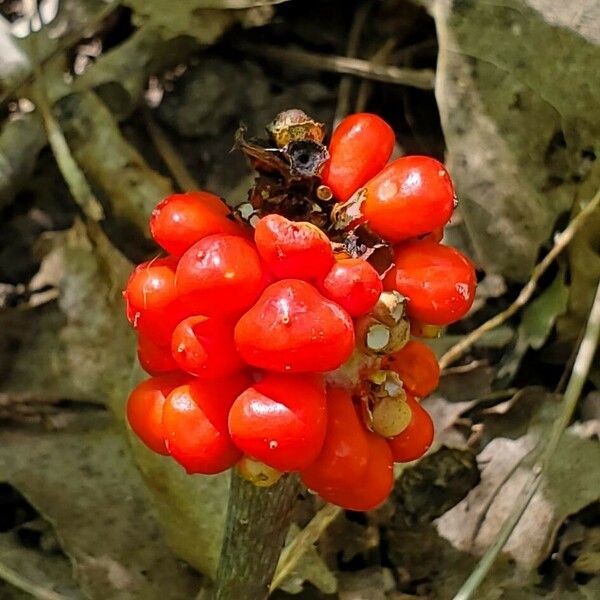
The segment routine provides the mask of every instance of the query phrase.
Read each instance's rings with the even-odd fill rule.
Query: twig
[[[563,409],[553,428],[549,439],[540,458],[535,464],[532,470],[533,475],[525,486],[516,504],[516,508],[512,515],[506,520],[497,535],[494,542],[488,549],[474,570],[455,596],[453,600],[470,600],[492,566],[496,558],[506,543],[536,492],[542,480],[543,475],[550,464],[565,429],[571,418],[589,372],[597,348],[600,335],[600,283],[599,281],[586,327],[585,332],[578,350],[569,382],[563,397]]]
[[[235,10],[243,10],[251,8],[276,5],[291,1],[289,0],[202,0],[197,3],[197,8],[202,9]]]
[[[600,190],[598,190],[592,199],[571,221],[565,230],[557,236],[553,247],[539,263],[534,268],[530,279],[522,289],[517,297],[511,305],[475,329],[447,351],[439,360],[440,368],[444,369],[461,357],[482,335],[504,323],[529,301],[534,292],[541,277],[560,253],[566,248],[582,225],[600,206]]]
[[[346,53],[347,57],[353,58],[357,56],[360,39],[368,14],[374,1],[370,0],[359,5],[355,12],[352,24],[349,32]],[[352,85],[352,78],[348,75],[343,75],[340,81],[338,92],[337,103],[333,123],[333,128],[337,127],[338,123],[350,112],[350,96]]]
[[[98,221],[104,218],[104,209],[93,193],[83,173],[77,164],[71,153],[63,133],[52,111],[47,94],[45,80],[41,67],[37,60],[37,50],[35,37],[30,34],[31,59],[34,65],[36,96],[36,103],[43,120],[49,143],[61,172],[73,197],[86,216],[94,221]]]
[[[574,362],[576,358],[578,348],[583,338],[584,332],[584,328],[582,327],[578,334],[577,339],[572,348],[558,383],[557,384],[555,390],[554,390],[556,394],[562,394],[567,383],[568,377],[573,367]]]
[[[148,109],[144,109],[144,116],[149,134],[158,152],[171,173],[180,190],[184,191],[199,190],[200,185],[190,172],[179,154],[173,146],[165,133],[153,118]]]
[[[280,586],[286,578],[294,569],[300,559],[308,550],[320,537],[330,524],[333,521],[343,512],[342,508],[331,504],[327,504],[317,512],[308,524],[292,541],[283,551],[279,560],[276,571],[270,586],[271,593]]]
[[[0,579],[4,580],[16,588],[23,591],[40,600],[68,600],[67,598],[51,590],[34,583],[23,577],[17,572],[8,566],[0,562]]]
[[[346,74],[373,80],[425,89],[433,89],[435,72],[429,69],[418,69],[404,68],[388,65],[378,65],[365,60],[340,56],[323,54],[273,45],[246,43],[238,43],[236,47],[250,54],[283,63],[287,65],[291,64],[322,71]]]

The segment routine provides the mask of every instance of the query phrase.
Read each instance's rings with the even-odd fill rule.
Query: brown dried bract
[[[299,109],[290,109],[279,113],[271,123],[267,125],[266,129],[270,137],[278,147],[283,148],[293,141],[300,140],[311,140],[320,144],[322,143],[325,136],[325,127],[324,123],[317,122]]]

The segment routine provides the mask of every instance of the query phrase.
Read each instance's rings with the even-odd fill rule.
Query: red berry
[[[210,316],[229,315],[242,312],[250,307],[258,297],[264,286],[266,277],[258,255],[250,242],[240,237],[228,235],[214,235],[202,239],[185,252],[178,264],[176,276],[177,290],[185,300],[194,306],[196,314]]]
[[[323,494],[327,490],[354,486],[356,482],[362,478],[367,467],[369,452],[369,445],[366,431],[360,421],[348,391],[342,388],[327,388],[327,430],[325,440],[321,451],[313,463],[301,472],[302,479],[307,487]]]
[[[445,225],[451,217],[455,204],[455,194],[452,182],[444,166],[435,159],[424,156],[405,156],[394,161],[366,184],[362,191],[364,198],[362,206],[363,220],[366,220],[373,231],[385,239],[394,243],[425,234]]]
[[[188,473],[214,474],[225,470],[232,466],[241,458],[242,454],[232,442],[227,429],[227,420],[230,407],[237,396],[250,382],[248,378],[239,374],[222,379],[204,380],[196,380],[176,388],[169,394],[165,402],[163,412],[163,423],[168,451],[173,458],[185,468]]]
[[[408,426],[397,436],[387,440],[392,452],[394,462],[409,462],[417,459],[424,455],[431,445],[434,435],[434,428],[432,419],[425,409],[421,406],[411,394],[407,392],[407,401],[412,413],[412,417]]]
[[[178,262],[172,258],[158,258],[137,265],[129,278],[124,295],[127,303],[128,315],[135,322],[136,312],[147,311],[162,311],[178,297],[175,284],[175,270]]]
[[[188,378],[180,373],[149,378],[136,386],[129,395],[127,406],[127,419],[132,429],[147,447],[160,454],[165,455],[169,454],[165,444],[165,434],[162,421],[163,407],[166,396],[176,387],[182,385]]]
[[[384,278],[384,287],[388,290],[396,290],[407,298],[407,315],[422,322],[435,325],[446,325],[456,321],[463,317],[471,307],[475,297],[476,277],[474,269],[469,260],[456,249],[438,244],[429,240],[415,240],[396,246],[394,266]]]
[[[270,285],[251,309],[241,317],[235,328],[235,340],[239,353],[248,364],[261,368],[282,372],[322,372],[336,369],[350,356],[354,347],[354,330],[351,318],[340,306],[326,299],[310,284],[300,280],[286,279]]]
[[[412,394],[423,399],[438,387],[440,375],[440,370],[436,356],[432,349],[424,343],[411,339],[401,350],[385,358],[381,367],[395,371],[403,382],[404,388]]]
[[[283,471],[290,471],[304,468],[314,461],[322,448],[326,430],[327,413],[324,384],[321,378],[315,375],[287,375],[267,373],[261,380],[245,391],[236,399],[229,414],[229,431],[234,442],[243,452],[273,468]]]
[[[233,323],[219,318],[211,318],[203,316],[193,316],[185,319],[178,324],[173,333],[170,351],[176,365],[181,369],[193,375],[204,378],[212,378],[221,377],[243,369],[244,365],[236,349],[233,334]]]
[[[179,370],[178,366],[174,359],[169,346],[159,346],[154,343],[143,335],[139,335],[138,339],[137,354],[140,364],[145,371],[152,375],[158,375]]]
[[[333,132],[329,147],[330,161],[326,164],[322,178],[322,182],[330,188],[337,199],[343,201],[349,199],[352,194],[373,177],[384,167],[391,155],[394,147],[395,137],[392,128],[382,119],[376,115],[367,113],[358,113],[346,117]]]
[[[159,203],[153,211],[150,220],[150,231],[155,241],[168,252],[176,256],[180,256],[195,243],[206,236],[216,234],[225,234],[240,235],[243,230],[242,226],[229,217],[230,213],[229,209],[221,199],[211,193],[199,191],[170,195]]]
[[[367,432],[369,451],[367,466],[361,478],[357,481],[348,481],[346,485],[335,488],[330,488],[323,490],[316,490],[324,499],[348,510],[361,511],[367,511],[376,508],[386,500],[393,487],[393,464],[392,453],[385,439],[371,432]]]
[[[259,220],[255,229],[255,241],[258,252],[269,270],[278,278],[311,279],[325,274],[333,264],[334,258],[329,239],[319,228],[307,222],[299,222],[291,221],[282,216],[275,214],[270,214]]]
[[[169,345],[172,333],[177,323],[190,314],[190,309],[185,300],[178,297],[175,282],[175,270],[178,262],[173,258],[157,258],[137,266],[129,278],[124,294],[127,305],[127,312],[128,318],[137,332],[155,344],[161,346]]]
[[[383,290],[383,285],[376,270],[366,261],[360,258],[354,259],[337,260],[325,276],[316,280],[317,289],[327,298],[339,304],[353,317],[360,316],[367,313],[374,306]]]

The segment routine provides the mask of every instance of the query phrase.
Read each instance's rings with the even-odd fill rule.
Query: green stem
[[[291,521],[293,507],[298,494],[298,481],[294,475],[285,475],[273,486],[266,488],[257,487],[241,478],[234,469],[231,475],[230,491],[224,538],[213,596],[213,600],[265,600],[269,594],[269,588]]]

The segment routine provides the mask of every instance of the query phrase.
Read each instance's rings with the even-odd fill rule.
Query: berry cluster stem
[[[232,470],[229,498],[224,537],[214,591],[213,600],[263,600],[268,597],[270,584],[290,525],[293,507],[296,500],[299,486],[297,478],[292,475],[283,476],[277,483],[268,488],[257,487],[241,478],[236,470]]]

